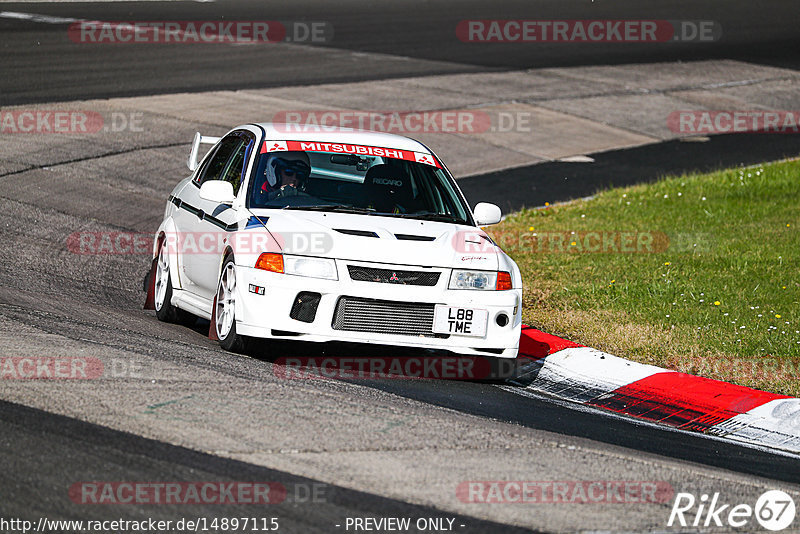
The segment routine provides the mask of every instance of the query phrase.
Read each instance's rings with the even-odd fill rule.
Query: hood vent
[[[419,241],[434,241],[437,237],[417,235],[405,234],[395,234],[396,239],[400,240]]]
[[[379,238],[378,234],[372,231],[361,230],[351,229],[333,229],[336,231],[343,234],[358,236],[363,237]]]

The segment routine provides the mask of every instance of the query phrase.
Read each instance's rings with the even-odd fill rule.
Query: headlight
[[[512,288],[510,273],[503,271],[498,272],[489,271],[453,270],[448,289],[494,290],[508,290]]]
[[[259,257],[256,263],[255,268],[274,272],[302,276],[334,280],[338,280],[338,275],[334,259],[300,256],[284,255],[277,253],[262,253]]]
[[[334,259],[300,256],[284,255],[284,273],[289,274],[310,277],[334,280],[338,280],[338,275]]]

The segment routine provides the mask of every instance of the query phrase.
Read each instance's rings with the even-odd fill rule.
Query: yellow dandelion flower
[[[550,205],[550,203],[549,202],[545,202],[545,205],[546,207]]]
[[[714,305],[717,306],[721,305],[721,302],[720,301],[716,301],[715,300]]]
[[[669,266],[670,264],[670,262],[665,262],[664,264],[665,266]]]
[[[775,317],[777,318],[781,318],[781,315],[780,314],[776,314]]]

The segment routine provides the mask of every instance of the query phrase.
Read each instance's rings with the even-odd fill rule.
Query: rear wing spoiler
[[[194,171],[198,166],[197,156],[200,144],[216,144],[221,138],[219,137],[203,136],[198,132],[196,132],[192,144],[191,150],[187,161],[187,165],[190,171]]]

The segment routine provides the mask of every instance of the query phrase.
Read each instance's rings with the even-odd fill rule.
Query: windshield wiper
[[[376,210],[372,208],[363,208],[345,204],[332,204],[330,205],[320,205],[298,206],[287,206],[282,209],[291,210],[325,211],[348,213],[367,214],[374,213]]]
[[[411,218],[425,220],[460,223],[461,224],[468,224],[464,220],[453,215],[434,212],[415,212],[417,213],[394,214],[392,216],[403,218]]]

